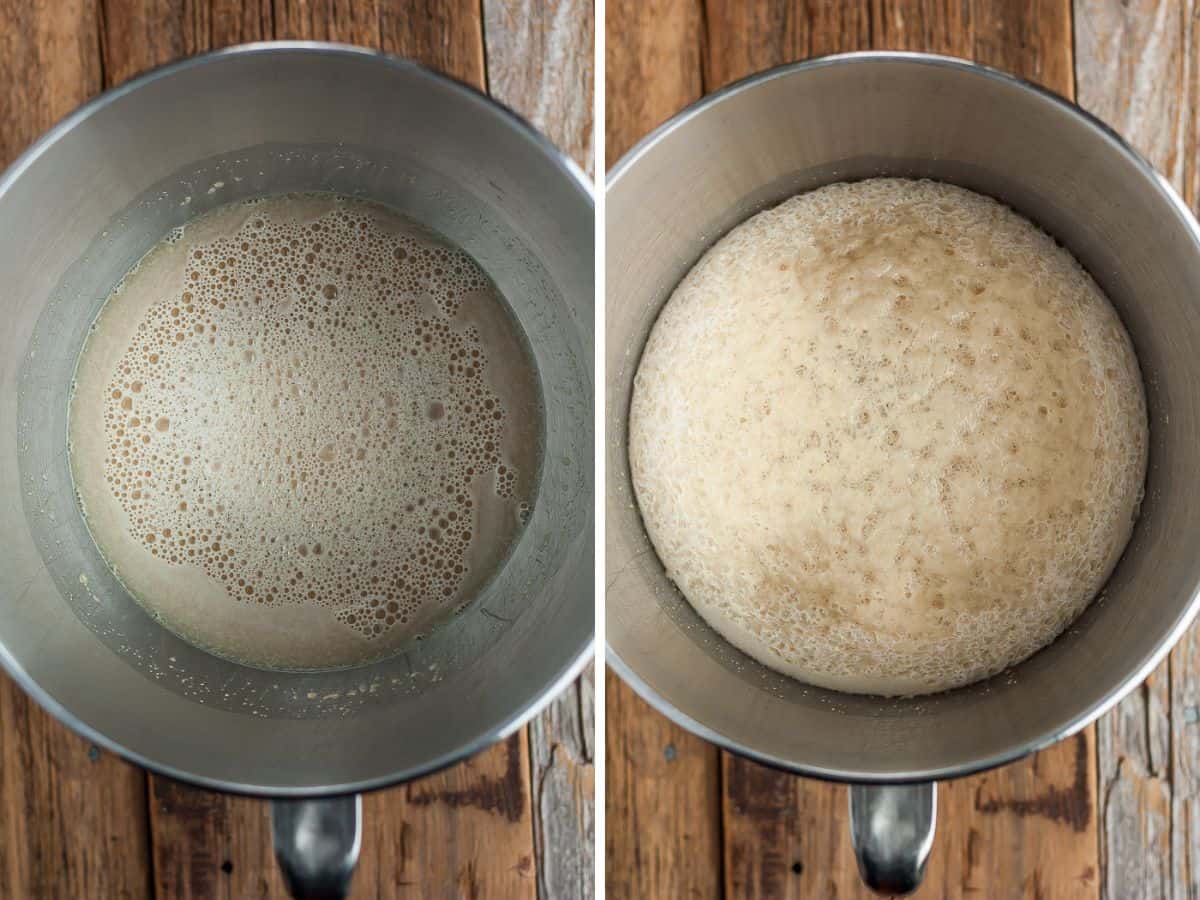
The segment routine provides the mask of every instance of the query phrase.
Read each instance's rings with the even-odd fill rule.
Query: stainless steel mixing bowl
[[[5,322],[0,345],[0,663],[41,705],[93,740],[158,772],[216,789],[292,798],[347,794],[412,778],[455,761],[512,732],[580,671],[591,651],[593,628],[593,204],[588,182],[574,165],[512,113],[468,87],[399,59],[348,47],[314,44],[261,44],[227,50],[161,68],[100,97],[63,121],[15,163],[0,181],[0,311]],[[67,396],[83,335],[112,287],[137,259],[172,228],[217,205],[262,194],[315,190],[340,192],[387,204],[439,232],[474,256],[506,296],[535,356],[545,404],[544,462],[532,517],[510,559],[467,612],[400,655],[369,667],[316,674],[269,673],[218,659],[178,639],[147,616],[106,568],[78,513],[66,461]],[[344,875],[347,854],[357,848],[357,802],[278,807],[275,825],[279,848],[326,846],[328,867],[308,872],[309,878]],[[307,861],[290,854],[295,879]]]
[[[1009,762],[1082,729],[1141,681],[1176,641],[1196,613],[1200,558],[1191,543],[1200,533],[1200,231],[1185,206],[1162,178],[1106,126],[1059,97],[996,71],[944,57],[896,53],[864,53],[825,58],[772,70],[712,95],[677,116],[634,148],[612,173],[607,188],[607,628],[610,664],[659,710],[701,736],[759,761],[811,776],[851,782],[852,827],[864,876],[877,887],[901,891],[916,885],[932,840],[935,782]],[[999,198],[1045,228],[1073,252],[1112,299],[1135,343],[1148,392],[1151,442],[1147,495],[1133,538],[1103,594],[1061,638],[1011,671],[967,688],[909,701],[830,693],[775,674],[733,648],[702,621],[665,577],[639,519],[628,475],[626,415],[639,354],[658,311],[680,278],[713,242],[746,217],[795,193],[828,183],[879,175],[926,177],[952,182]]]

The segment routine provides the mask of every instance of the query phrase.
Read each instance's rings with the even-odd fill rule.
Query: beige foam
[[[465,605],[502,561],[520,528],[536,475],[540,413],[534,370],[517,328],[482,271],[469,257],[386,210],[329,196],[283,197],[222,208],[176,232],[140,262],[104,305],[80,357],[70,419],[73,472],[89,526],[102,552],[134,595],[169,627],[212,651],[263,667],[307,668],[349,665],[388,654]]]
[[[1148,452],[1144,391],[1132,345],[1110,303],[1071,256],[1038,228],[991,199],[941,183],[879,179],[831,186],[797,197],[748,220],[713,247],[678,286],[653,328],[636,376],[630,418],[630,458],[636,495],[650,537],[670,576],[704,618],[730,641],[766,665],[813,684],[856,692],[899,695],[938,691],[982,679],[1030,655],[1058,635],[1101,589],[1129,538],[1142,494]]]

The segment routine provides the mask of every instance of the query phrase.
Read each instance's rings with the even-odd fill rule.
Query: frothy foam
[[[924,181],[876,179],[817,189],[752,218],[715,245],[680,283],[652,330],[636,375],[630,417],[630,459],[636,495],[650,537],[670,576],[704,618],[731,642],[766,665],[813,684],[857,692],[897,695],[933,692],[970,683],[1006,668],[1053,640],[1102,588],[1128,540],[1143,492],[1148,439],[1144,393],[1133,348],[1112,306],[1076,261],[1041,230],[996,201],[955,187]]]
[[[72,467],[86,516],[99,547],[134,595],[169,627],[210,650],[257,665],[309,668],[351,664],[387,654],[465,605],[501,561],[517,535],[536,477],[540,409],[531,359],[488,278],[469,256],[378,207],[327,196],[277,198],[226,207],[192,223],[144,257],[104,305],[81,356],[71,411]]]

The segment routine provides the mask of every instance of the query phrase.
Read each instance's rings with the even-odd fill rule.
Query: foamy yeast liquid
[[[636,495],[650,537],[670,576],[702,616],[733,644],[771,668],[823,687],[884,695],[922,694],[964,685],[1002,670],[1053,640],[1100,591],[1128,541],[1143,491],[1148,438],[1144,391],[1132,345],[1109,301],[1071,255],[1031,223],[990,198],[929,181],[877,179],[822,188],[755,216],[718,242],[681,282],[654,325],[636,375],[630,421],[630,458]]]
[[[470,257],[385,209],[328,195],[276,197],[223,207],[186,225],[144,256],[104,304],[80,356],[70,410],[71,466],[84,515],[98,547],[133,596],[166,626],[204,649],[251,665],[295,669],[348,666],[384,656],[461,610],[504,561],[528,512],[540,460],[541,408],[535,370],[521,332],[488,278]]]

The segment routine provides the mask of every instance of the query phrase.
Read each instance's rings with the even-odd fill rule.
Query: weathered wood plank
[[[364,799],[363,845],[351,895],[356,898],[493,897],[536,898],[537,890],[530,812],[528,745],[522,732],[464,763],[411,784],[367,795]],[[235,900],[245,897],[282,897],[287,895],[272,854],[268,803],[254,799],[215,794],[154,777],[151,800],[157,897]]]
[[[941,827],[926,886],[917,896],[928,898],[966,896],[1093,899],[1099,897],[1099,867],[1097,843],[1095,748],[1091,728],[1028,759],[984,774],[943,785],[938,809]]]
[[[590,900],[594,895],[594,815],[595,781],[594,764],[593,671],[590,667],[582,678],[551,702],[545,711],[530,723],[529,734],[535,851],[538,865],[538,897],[544,900]]]
[[[50,717],[5,676],[0,676],[0,832],[0,896],[15,898],[59,898],[88,897],[145,898],[151,896],[145,779],[141,770],[96,747]]]
[[[871,18],[874,49],[909,50],[944,54],[963,57],[973,56],[974,2],[957,0],[871,0],[872,5]]]
[[[364,800],[364,829],[370,838],[364,842],[354,893],[354,897],[422,898],[458,898],[484,900],[495,897],[532,900],[538,897],[531,817],[528,747],[525,730],[453,768],[399,788],[368,795]]]
[[[237,900],[244,898],[287,897],[287,892],[273,857],[268,803],[260,800],[224,795],[188,786],[170,779],[154,776],[150,780],[150,818],[153,837],[153,871],[156,897],[183,900]]]
[[[382,6],[387,0],[321,0],[277,0],[273,3],[274,23],[274,38],[282,39],[318,40],[377,46],[380,42]],[[417,15],[417,11],[410,8],[415,4],[393,3],[389,13]]]
[[[784,900],[804,896],[822,896],[823,892],[842,897],[840,883],[828,880],[828,874],[854,866],[853,854],[848,847],[848,833],[839,847],[838,840],[845,828],[845,789],[832,785],[814,785],[802,795],[798,778],[743,760],[732,754],[722,752],[723,783],[722,800],[724,880],[724,896],[756,900]],[[829,833],[827,841],[809,846],[809,836],[817,830]]]
[[[1200,673],[1199,644],[1194,629],[1152,677],[1099,723],[1101,850],[1104,869],[1103,897],[1112,898],[1196,897],[1200,892],[1196,855],[1200,843],[1197,768],[1200,739],[1198,732],[1197,678]],[[1192,203],[1196,204],[1197,136],[1197,8],[1193,0],[1180,3],[1163,0],[1075,0],[1078,102],[1124,134]]]
[[[971,897],[1097,898],[1099,886],[1094,809],[1095,773],[1091,740],[1082,734],[1023,763],[942,786],[939,799],[939,828],[924,884],[914,896],[918,900]],[[859,881],[848,829],[845,787],[800,779],[724,754],[725,897],[753,900],[797,900],[810,897],[869,898],[873,896]]]
[[[591,174],[594,152],[594,131],[592,119],[594,36],[594,10],[591,0],[483,0],[488,90],[493,97],[515,109]]]
[[[1074,98],[1074,50],[1072,34],[1072,9],[1070,0],[973,0],[971,5],[973,20],[973,44],[971,56],[979,62],[999,68],[1037,83],[1069,98]]]
[[[767,0],[751,3],[706,0],[705,87],[709,91],[771,66],[823,54],[872,48],[928,51],[970,58],[1017,73],[1069,95],[1072,90],[1071,8],[1065,0],[1022,0],[1015,2],[944,0],[871,0],[854,4],[824,0]],[[1050,42],[1061,44],[1053,54],[1041,52]]]
[[[52,124],[101,89],[102,72],[99,50],[97,8],[95,0],[72,0],[52,6],[25,3],[20,0],[0,0],[0,111],[5,128],[0,132],[0,155],[5,166]]]
[[[168,0],[107,0],[100,6],[101,14],[99,36],[104,76],[104,88],[119,84],[150,68],[195,51],[188,43],[194,42],[195,28],[183,28],[182,9]]]
[[[717,749],[655,713],[611,671],[606,679],[606,896],[615,900],[641,900],[647,898],[709,898],[721,896],[720,774]]]
[[[386,51],[410,58],[439,71],[449,74],[482,90],[486,90],[486,83],[482,19],[479,0],[380,0],[379,25],[381,47]]]
[[[274,35],[274,16],[271,0],[208,0],[204,2],[183,2],[179,0],[104,0],[99,32],[104,71],[104,88],[115,86],[148,69],[179,58],[234,44],[271,39]]]
[[[1073,50],[1071,38],[1072,19],[1069,0],[872,0],[872,44],[875,49],[917,50],[969,58],[1028,78],[1067,96],[1073,92]]]
[[[365,796],[361,860],[353,882],[352,898],[501,897],[530,900],[538,896],[530,813],[529,760],[524,731],[457,766],[404,786]],[[273,857],[268,804],[259,800],[217,794],[154,777],[151,798],[156,893],[159,898],[233,900],[287,896]]]
[[[266,40],[284,35],[277,34],[274,15],[275,5],[271,0],[210,0],[209,3],[197,3],[197,10],[202,14],[207,12],[207,21],[202,20],[199,26],[192,31],[197,36],[207,33],[208,41],[196,49],[214,49],[234,44]]]
[[[1186,140],[1187,151],[1184,156],[1182,181],[1183,195],[1194,212],[1200,204],[1200,15],[1197,11],[1196,0],[1189,0],[1189,5],[1185,6],[1186,17],[1184,21],[1185,37],[1185,50],[1183,68],[1181,76],[1184,80],[1183,94],[1184,98],[1183,106],[1186,111],[1186,121],[1191,124],[1191,131]]]
[[[704,45],[705,91],[711,91],[766,68],[814,56],[863,49],[870,43],[870,11],[866,4],[823,0],[797,3],[784,0],[750,3],[728,2],[724,0],[706,0],[706,41]]]
[[[703,10],[698,0],[610,0],[606,4],[606,38],[605,43],[606,111],[605,136],[606,159],[611,166],[637,141],[656,126],[705,92],[702,73]]]
[[[1170,658],[1172,743],[1170,774],[1171,778],[1171,872],[1173,896],[1190,900],[1200,897],[1200,675],[1200,630],[1193,627],[1182,640]],[[1108,852],[1110,857],[1117,857],[1115,849]],[[1196,201],[1194,193],[1191,200],[1194,209]],[[1112,843],[1106,835],[1105,843]]]
[[[0,679],[0,897],[84,897],[143,898],[151,895],[144,773],[81,739],[47,714],[5,675]],[[7,165],[48,127],[100,89],[102,78],[97,7],[93,0],[77,0],[51,5],[0,0],[0,166]]]

